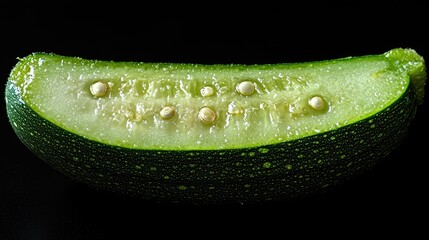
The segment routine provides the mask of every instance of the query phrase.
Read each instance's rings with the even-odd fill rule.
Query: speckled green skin
[[[337,185],[371,167],[397,147],[406,136],[408,127],[415,114],[417,105],[416,94],[412,84],[400,99],[386,109],[368,118],[336,130],[292,141],[259,147],[228,150],[168,151],[138,150],[111,146],[89,140],[60,128],[41,117],[22,101],[15,85],[9,81],[6,87],[7,112],[12,126],[23,143],[34,153],[56,169],[75,180],[97,188],[159,201],[174,201],[198,204],[236,202],[255,202],[268,199],[279,200],[294,198],[321,191]]]

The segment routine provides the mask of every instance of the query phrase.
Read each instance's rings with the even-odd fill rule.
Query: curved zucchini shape
[[[423,102],[427,68],[423,59],[414,49],[397,48],[378,55],[360,56],[313,62],[254,65],[215,65],[100,61],[58,55],[51,53],[34,53],[20,59],[11,72],[6,87],[7,112],[11,125],[20,139],[32,152],[54,168],[75,180],[99,189],[160,201],[188,202],[197,204],[235,202],[249,202],[290,199],[329,189],[370,168],[387,155],[403,141],[419,104]]]

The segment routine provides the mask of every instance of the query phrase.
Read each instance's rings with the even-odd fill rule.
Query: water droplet
[[[200,90],[201,95],[204,97],[210,96],[214,95],[215,92],[213,88],[214,87],[206,86],[204,87]]]
[[[231,114],[235,115],[236,114],[240,114],[242,111],[241,107],[237,106],[235,102],[231,102],[228,106],[228,113]]]

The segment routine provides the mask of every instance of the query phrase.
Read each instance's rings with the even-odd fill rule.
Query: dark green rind
[[[299,197],[329,189],[370,168],[388,154],[403,141],[417,108],[417,100],[416,93],[412,84],[398,100],[386,109],[366,119],[330,132],[278,144],[249,148],[229,150],[171,151],[136,150],[107,145],[89,140],[60,128],[40,116],[22,101],[17,87],[9,81],[6,87],[7,112],[12,126],[20,139],[33,153],[64,174],[75,180],[96,188],[158,201],[173,201],[197,204],[239,202],[254,202],[266,200],[283,200]]]

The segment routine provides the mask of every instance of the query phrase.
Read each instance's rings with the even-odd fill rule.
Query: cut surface
[[[69,131],[92,140],[107,144],[140,149],[190,150],[201,149],[229,149],[272,144],[300,138],[335,129],[364,119],[386,108],[400,97],[407,88],[410,81],[409,73],[418,66],[407,64],[408,68],[398,68],[395,60],[400,53],[391,52],[385,54],[355,58],[348,58],[310,63],[265,65],[208,65],[114,62],[90,60],[40,53],[33,54],[21,60],[11,73],[10,81],[16,85],[23,101],[44,118]],[[399,50],[415,56],[408,50]],[[419,59],[412,63],[418,65]]]

